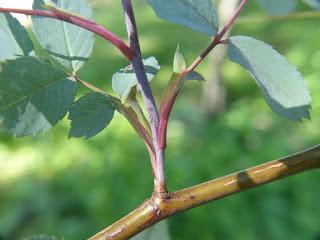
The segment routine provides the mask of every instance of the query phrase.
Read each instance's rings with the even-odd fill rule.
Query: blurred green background
[[[89,140],[68,138],[70,123],[66,118],[49,132],[35,137],[15,138],[1,129],[0,134],[0,235],[6,240],[18,239],[29,235],[45,233],[71,240],[86,239],[131,211],[152,194],[153,180],[148,154],[143,143],[120,114],[115,114],[114,120],[101,134]],[[223,65],[223,82],[227,89],[226,110],[214,118],[207,118],[200,105],[202,83],[196,82],[186,84],[175,104],[168,128],[168,147],[166,153],[166,167],[169,190],[174,191],[300,151],[319,143],[320,121],[320,48],[319,44],[320,28],[320,18],[303,19],[271,20],[263,19],[235,24],[232,34],[249,35],[271,44],[301,71],[309,87],[313,99],[311,115],[312,121],[297,123],[280,118],[267,105],[254,81],[246,71],[236,64],[226,60]],[[320,179],[320,171],[311,171],[213,202],[170,218],[169,229],[172,240],[201,239],[271,239],[275,240],[286,239],[298,240],[305,239],[315,239],[320,232],[320,193],[318,186]],[[182,27],[159,20],[145,0],[135,0],[134,4],[143,57],[156,56],[162,68],[151,84],[158,102],[171,73],[173,55],[178,44],[189,65],[208,45],[210,38]],[[97,37],[93,56],[78,76],[83,79],[111,93],[111,78],[113,73],[129,64],[118,51],[103,39]],[[96,21],[124,39],[127,38],[120,1],[97,0],[93,2]],[[241,16],[266,16],[256,1],[250,1]],[[210,78],[211,61],[208,57],[197,69],[205,78]],[[299,11],[312,10],[300,2]],[[80,86],[80,95],[88,90]],[[43,51],[37,45],[37,51]]]

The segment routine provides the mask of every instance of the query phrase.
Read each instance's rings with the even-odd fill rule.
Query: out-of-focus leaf
[[[216,12],[211,0],[153,0],[147,0],[153,9],[156,13],[158,17],[167,21],[185,26],[189,28],[208,35],[213,36],[217,34],[219,24]]]
[[[138,85],[138,82],[136,76],[132,67],[128,66],[124,69],[122,69],[113,75],[112,80],[112,87],[115,92],[121,97],[119,98],[124,98],[130,93],[131,89],[132,88]],[[148,59],[144,60],[143,61],[143,62],[149,83],[152,80],[159,70],[160,69],[160,65],[158,65],[158,61],[153,57],[149,57]]]
[[[135,236],[132,240],[170,240],[170,238],[168,224],[167,220],[164,220],[145,230],[139,234]]]
[[[53,236],[39,235],[38,236],[34,236],[23,238],[21,239],[24,240],[63,240],[61,239]]]
[[[113,117],[114,113],[114,109],[111,102],[109,100],[108,95],[101,93],[95,92],[97,93],[90,93],[85,95],[76,101],[70,110],[69,117],[68,117],[71,121],[70,137],[77,137],[86,136],[86,139],[90,138],[94,136],[103,130],[109,124]]]
[[[280,0],[282,1],[276,0],[259,0],[260,5],[267,11],[267,13],[272,15],[289,13],[295,11],[298,5],[298,0]]]
[[[269,45],[259,40],[245,36],[235,36],[228,39],[228,56],[231,61],[237,62],[250,72],[255,79],[268,103],[273,110],[280,115],[291,120],[300,121],[304,118],[310,119],[309,109],[311,108],[310,103],[311,99],[310,94],[301,75],[294,66],[288,63],[287,59],[276,51]]]
[[[8,13],[0,13],[0,31],[5,32],[9,35],[5,38],[9,40],[10,40],[13,50],[13,55],[28,56],[28,55],[33,56],[34,54],[34,48],[29,36],[26,30],[19,22],[16,18],[12,17],[12,15]],[[2,58],[1,56],[3,55],[5,50],[1,50],[0,53],[0,59]],[[0,39],[4,40],[3,39],[3,37],[0,37]],[[4,48],[3,45],[2,48]],[[9,58],[12,59],[14,58]]]
[[[305,2],[311,6],[312,7],[318,10],[320,10],[320,0],[304,0],[304,2]]]
[[[50,61],[45,59],[34,57],[25,57],[5,62],[2,66],[2,71],[0,74],[0,126],[17,136],[35,135],[42,131],[46,132],[56,124],[64,117],[71,106],[76,94],[77,89],[77,85],[73,78],[70,78],[66,72],[52,65]]]
[[[34,31],[37,38],[40,43],[48,52],[48,53],[62,64],[73,72],[78,71],[85,63],[92,54],[94,43],[94,34],[87,30],[72,24],[54,19],[47,18],[36,16],[32,17]],[[87,0],[55,0],[53,1],[59,8],[71,11],[84,17],[85,18],[93,21],[93,13],[91,4],[88,4]],[[44,0],[35,0],[34,3],[33,8],[37,10],[47,10],[39,5],[44,4]]]

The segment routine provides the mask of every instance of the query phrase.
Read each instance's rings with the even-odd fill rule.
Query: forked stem
[[[219,44],[225,44],[225,41],[221,39],[230,28],[243,9],[245,5],[247,2],[247,0],[243,0],[240,4],[239,6],[232,17],[226,25],[221,31],[220,33],[216,35],[211,43],[204,51],[191,65],[182,75],[176,87],[177,88],[186,75],[195,69],[200,63],[213,49],[215,47]],[[171,98],[163,108],[161,112],[160,119],[160,121],[158,133],[158,137],[159,147],[163,149],[167,148],[166,147],[166,138],[167,126],[172,109],[175,101],[180,91],[179,89]]]

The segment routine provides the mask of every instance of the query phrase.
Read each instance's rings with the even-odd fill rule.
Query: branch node
[[[154,189],[154,193],[153,191],[152,197],[157,199],[157,198],[162,200],[166,199],[170,199],[172,197],[171,192],[170,194],[165,186],[155,186]]]

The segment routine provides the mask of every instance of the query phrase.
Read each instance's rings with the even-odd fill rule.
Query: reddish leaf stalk
[[[159,127],[158,132],[158,136],[159,148],[163,149],[163,151],[166,147],[166,140],[167,126],[169,118],[170,115],[173,107],[173,105],[180,91],[180,90],[175,94],[173,95],[161,111],[161,115]],[[182,80],[183,78],[186,75],[183,75]]]
[[[110,42],[119,49],[130,62],[132,58],[136,56],[135,52],[131,48],[127,46],[125,42],[117,36],[100,25],[87,19],[83,18],[79,16],[73,15],[63,12],[51,10],[51,12],[48,11],[36,10],[16,9],[10,8],[0,8],[0,12],[9,13],[18,13],[27,15],[47,17],[67,22],[79,26],[99,35],[105,39]]]
[[[213,41],[208,47],[193,63],[187,70],[187,72],[193,71],[196,67],[213,49],[215,47],[219,44],[222,43],[224,43],[221,39],[230,28],[241,12],[246,4],[248,0],[243,0],[235,12],[233,16],[223,29],[221,31],[218,35],[215,36]]]
[[[243,9],[245,5],[247,2],[247,0],[243,0],[235,12],[233,16],[220,33],[215,36],[212,42],[205,50],[191,65],[185,72],[181,77],[180,81],[178,83],[174,88],[174,92],[185,76],[196,68],[200,63],[213,49],[215,47],[219,44],[225,44],[225,41],[221,39],[230,28]],[[160,113],[160,122],[158,132],[158,137],[159,147],[163,149],[167,148],[166,147],[166,139],[167,125],[173,105],[179,92],[179,90],[164,106]]]

